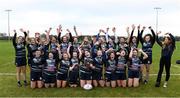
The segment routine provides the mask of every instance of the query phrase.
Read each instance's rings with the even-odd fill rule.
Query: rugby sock
[[[27,86],[27,82],[28,81],[24,80],[24,85]]]
[[[24,83],[27,83],[26,79],[25,81],[24,79]]]
[[[18,82],[18,87],[21,87],[22,86],[19,80]]]

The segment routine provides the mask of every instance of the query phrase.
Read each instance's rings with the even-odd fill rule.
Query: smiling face
[[[64,60],[68,60],[69,58],[68,54],[67,53],[63,53],[63,58]]]
[[[35,53],[35,57],[40,57],[41,55],[41,51],[39,50],[38,49]]]
[[[133,51],[133,56],[138,56],[138,51],[139,50],[135,49]]]
[[[135,43],[136,43],[137,39],[135,36],[132,38],[132,42]]]
[[[45,38],[41,38],[40,40],[41,44],[45,44],[46,40]]]
[[[56,43],[56,41],[57,41],[55,37],[53,36],[51,40],[52,43]]]
[[[97,56],[100,57],[102,56],[102,51],[100,50],[97,51]]]
[[[22,43],[23,41],[23,37],[21,36],[20,35],[17,39],[17,43]]]
[[[74,57],[72,58],[77,58],[78,56],[77,52],[73,52],[72,56]]]
[[[30,43],[34,45],[36,43],[35,38],[31,38],[30,42],[32,42]]]
[[[167,45],[171,42],[171,41],[170,37],[165,37],[164,40],[164,44]]]
[[[86,57],[90,57],[91,56],[89,51],[85,51],[85,55]]]
[[[63,42],[67,42],[67,37],[65,36],[63,36]]]
[[[150,41],[150,36],[148,35],[145,36],[145,41],[148,42]]]
[[[125,38],[123,37],[121,37],[119,41],[121,42],[119,43],[124,43],[125,42]]]
[[[49,53],[48,57],[50,58],[48,59],[53,59],[53,53]]]

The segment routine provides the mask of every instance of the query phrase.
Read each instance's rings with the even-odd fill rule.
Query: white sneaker
[[[167,86],[167,82],[165,82],[163,86],[165,89]]]

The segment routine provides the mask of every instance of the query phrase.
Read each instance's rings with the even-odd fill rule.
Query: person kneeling
[[[40,88],[44,87],[43,86],[42,77],[42,70],[44,63],[43,64],[44,61],[42,57],[41,56],[41,52],[42,51],[38,50],[35,52],[35,56],[32,60],[31,67],[31,88],[33,88],[33,89],[37,87]]]
[[[46,63],[44,68],[43,75],[45,86],[47,88],[48,88],[50,87],[48,86],[53,87],[55,86],[56,78],[56,72],[55,59],[53,59],[53,53],[50,52],[48,55],[48,59],[46,59]]]
[[[135,49],[131,49],[131,51],[129,55],[129,60],[130,58],[131,62],[130,66],[128,66],[128,87],[133,87],[131,86],[136,87],[140,86],[139,85],[139,80],[140,66],[140,59],[141,59],[138,55],[138,53],[142,53],[143,55],[143,59],[142,57],[143,60],[147,58],[148,56],[144,51],[143,53],[142,49],[137,49],[133,48]]]

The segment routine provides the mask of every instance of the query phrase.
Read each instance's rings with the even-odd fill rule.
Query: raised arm
[[[27,44],[30,44],[29,37],[29,30],[27,31],[27,35],[26,39],[25,39]]]
[[[25,46],[26,42],[27,35],[26,31],[21,28],[20,31],[24,33],[24,41],[23,43]]]
[[[75,25],[74,28],[73,28],[76,35],[76,37],[78,37],[78,33]]]
[[[73,42],[73,39],[71,31],[68,29],[67,30],[67,31],[69,35],[69,42]]]
[[[99,33],[96,35],[96,41],[98,41],[100,37],[100,33],[102,32],[102,29],[99,29]]]
[[[61,43],[61,38],[62,26],[60,24],[59,27],[57,29],[58,38],[58,42]]]
[[[132,28],[132,30],[130,36],[128,38],[128,43],[130,44],[132,41],[133,34],[135,29],[135,25],[133,23]],[[127,27],[127,32],[129,35],[129,27]]]
[[[49,36],[52,29],[50,26],[49,30],[45,30],[46,34],[47,43],[51,42],[50,41],[50,40]]]
[[[129,55],[129,59],[132,59],[133,51],[133,50],[132,48]]]
[[[16,40],[17,33],[15,29],[14,31],[14,35],[12,40],[13,42],[13,46],[15,47],[17,45]]]
[[[130,36],[129,27],[127,27],[126,29],[127,35],[128,33],[127,43],[130,43]]]
[[[158,35],[161,34],[161,31],[157,32],[156,36],[157,34],[156,39],[157,43],[162,47],[163,45],[161,41],[159,40]]]
[[[150,31],[151,29],[152,37],[153,37],[151,41],[152,45],[154,45],[156,37],[154,30],[150,27],[152,26],[149,26]]]
[[[113,27],[112,30],[114,34],[115,39],[115,43],[118,43],[118,38],[116,33],[116,29],[117,28]]]
[[[80,48],[81,47],[78,47],[79,55],[79,59],[83,58],[82,57],[82,52]]]
[[[136,41],[137,45],[138,46],[140,38],[140,25],[137,27],[138,31],[137,38],[137,43]]]
[[[79,47],[80,47],[81,49],[84,44],[84,39]]]
[[[143,33],[146,27],[144,26],[140,33],[139,39],[141,43],[142,45],[144,41],[143,37]]]
[[[171,38],[173,47],[175,48],[176,47],[175,43],[176,45],[175,41],[175,37],[170,33],[167,33],[170,37]]]
[[[106,35],[106,41],[108,42],[109,41],[109,37],[108,34],[109,28],[107,28],[105,33],[106,33],[105,37]]]
[[[101,30],[105,35],[106,42],[108,43],[110,36],[108,35],[109,27],[108,29],[107,27],[106,32],[103,30]]]

